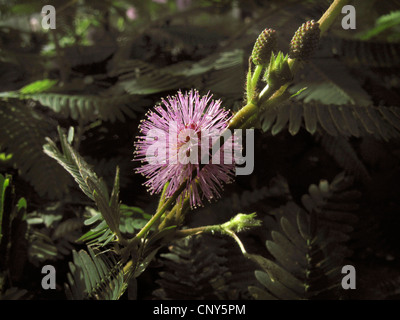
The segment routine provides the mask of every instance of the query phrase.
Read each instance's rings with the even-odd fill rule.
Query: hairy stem
[[[161,194],[157,209],[158,212],[162,207],[165,202],[166,198],[165,199],[165,194],[167,190],[169,183],[168,181],[164,186]]]
[[[341,13],[342,7],[346,5],[349,1],[350,0],[334,0],[332,4],[331,5],[322,16],[318,21],[320,30],[321,32],[321,36],[325,33],[332,24],[337,16]]]
[[[182,183],[182,184],[169,199],[165,201],[161,207],[162,208],[159,208],[155,214],[139,232],[135,237],[131,239],[132,242],[136,242],[139,239],[143,238],[150,229],[154,223],[158,221],[158,220],[172,204],[179,196],[186,186],[186,183]]]
[[[158,229],[160,231],[170,226],[180,222],[184,219],[183,218],[186,212],[189,208],[189,199],[187,196],[183,202],[177,202],[171,210],[167,215],[162,221],[159,226]]]
[[[182,238],[199,234],[207,232],[212,232],[210,231],[216,227],[217,226],[203,226],[199,227],[181,230],[176,231],[175,236],[177,238]]]
[[[245,255],[246,257],[247,253],[247,252],[243,244],[240,239],[233,231],[227,230],[226,229],[226,234],[227,234],[233,238],[239,246],[240,249],[244,256]]]
[[[250,117],[258,111],[258,106],[250,102],[245,106],[238,111],[231,120],[228,126],[227,130],[232,130],[238,128],[240,128],[248,119]]]
[[[251,85],[254,90],[257,86],[258,81],[260,77],[261,73],[263,69],[263,66],[259,65],[257,65],[254,71],[253,76],[251,80]]]

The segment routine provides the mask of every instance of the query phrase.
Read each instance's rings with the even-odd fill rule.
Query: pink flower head
[[[201,97],[197,91],[192,90],[183,94],[179,91],[176,96],[161,100],[162,104],[149,111],[139,127],[142,134],[135,143],[136,150],[134,160],[142,161],[143,165],[136,170],[148,179],[145,183],[151,193],[160,193],[167,182],[170,182],[165,193],[166,197],[172,196],[182,183],[186,181],[186,187],[182,195],[189,198],[191,207],[201,206],[203,197],[209,200],[219,197],[224,183],[232,182],[235,172],[234,154],[241,149],[234,136],[224,133],[225,141],[223,146],[219,146],[218,151],[211,152],[227,126],[231,117],[230,112],[222,108],[220,100],[214,101],[209,94]],[[197,174],[194,178],[192,173],[195,169]]]
[[[132,6],[130,7],[126,10],[126,16],[129,18],[127,19],[133,20],[137,19],[138,16],[137,11],[135,7]]]

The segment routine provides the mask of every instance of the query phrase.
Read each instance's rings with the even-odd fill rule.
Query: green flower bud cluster
[[[251,55],[253,63],[256,65],[267,66],[269,62],[270,58],[272,52],[276,51],[277,42],[276,31],[272,29],[267,28],[259,35],[257,39],[253,48],[252,55]]]
[[[320,34],[319,24],[313,20],[305,22],[296,32],[291,41],[290,45],[289,58],[295,59],[308,60],[312,55],[318,46],[319,42]]]
[[[258,37],[254,45],[251,57],[251,62],[255,65],[255,69],[249,63],[249,69],[246,79],[246,99],[255,105],[260,105],[270,98],[280,88],[286,85],[285,90],[288,84],[293,80],[293,76],[299,66],[299,62],[308,60],[312,55],[318,46],[321,31],[318,22],[312,20],[304,23],[300,26],[291,40],[289,54],[285,55],[281,52],[277,53],[277,35],[275,30],[266,28]],[[260,87],[260,80],[266,81],[267,85],[261,91]]]

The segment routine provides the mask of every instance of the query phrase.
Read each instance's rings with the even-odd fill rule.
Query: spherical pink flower
[[[137,19],[138,16],[137,11],[135,7],[132,6],[130,7],[126,10],[126,16],[129,18],[127,19],[133,20]]]
[[[143,162],[142,166],[136,169],[136,173],[142,173],[148,180],[144,183],[152,194],[161,192],[165,184],[169,182],[165,195],[171,197],[186,179],[186,187],[182,195],[189,196],[192,208],[203,204],[202,199],[219,198],[224,184],[232,182],[235,175],[235,155],[241,148],[234,135],[230,135],[226,129],[231,117],[230,112],[222,108],[220,100],[214,101],[209,94],[201,97],[197,91],[192,90],[184,94],[180,91],[176,96],[161,100],[162,104],[149,111],[140,126],[141,135],[135,143],[136,150],[134,160]],[[215,147],[223,131],[225,139],[223,146]],[[192,175],[194,169],[197,174],[194,178]]]

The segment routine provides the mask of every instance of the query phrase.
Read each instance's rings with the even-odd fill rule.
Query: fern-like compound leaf
[[[321,180],[319,185],[310,185],[308,194],[302,197],[303,208],[292,201],[272,212],[276,219],[276,223],[268,224],[271,229],[271,240],[267,240],[266,247],[274,259],[272,260],[259,255],[248,254],[249,258],[263,268],[255,272],[255,276],[263,288],[250,285],[249,290],[255,299],[297,299],[332,298],[339,298],[337,289],[340,285],[341,277],[340,270],[346,257],[350,254],[344,243],[348,238],[357,217],[351,212],[357,209],[356,200],[359,196],[357,191],[349,189],[352,181],[343,174],[339,174],[330,185],[326,180]]]
[[[80,250],[79,252],[73,251],[73,262],[69,263],[70,271],[68,275],[68,282],[65,287],[67,297],[71,300],[118,300],[126,290],[127,286],[127,278],[123,271],[123,267],[113,256],[104,254],[97,254],[89,247],[88,251]]]
[[[58,166],[56,162],[45,155],[42,147],[45,142],[45,138],[54,127],[37,113],[33,110],[20,102],[14,100],[9,103],[0,102],[0,146],[2,150],[12,155],[11,161],[20,171],[23,177],[33,186],[40,196],[47,196],[53,199],[59,199],[67,192],[67,188],[71,185],[71,181],[67,174]]]
[[[275,136],[286,128],[292,135],[296,135],[303,126],[310,134],[314,134],[318,131],[323,131],[329,135],[336,137],[360,137],[371,136],[377,139],[388,141],[400,137],[400,113],[397,107],[344,105],[326,105],[314,102],[304,103],[293,101],[288,101],[275,109],[270,108],[261,114],[261,127],[264,132],[270,131]]]

